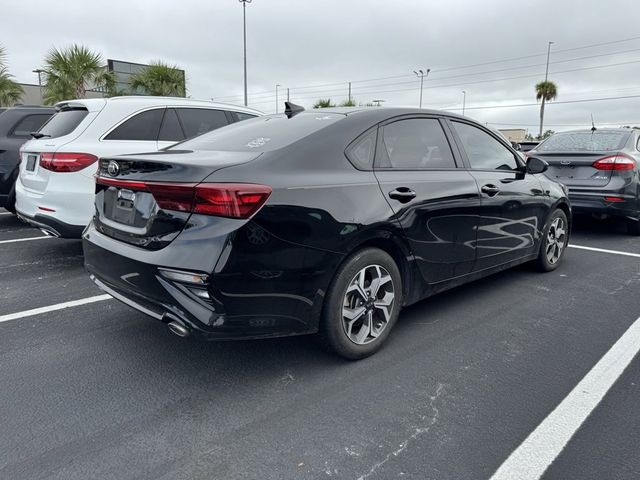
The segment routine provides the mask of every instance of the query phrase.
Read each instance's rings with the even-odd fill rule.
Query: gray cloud
[[[415,69],[433,69],[425,83],[424,106],[440,108],[462,108],[462,90],[467,90],[467,115],[483,122],[528,127],[535,132],[539,114],[537,106],[482,109],[476,107],[535,103],[534,84],[543,78],[547,40],[554,40],[549,77],[559,86],[558,103],[548,106],[546,120],[549,128],[566,129],[575,124],[588,124],[592,113],[598,123],[640,123],[640,98],[582,103],[559,102],[596,98],[640,95],[640,39],[563,52],[567,49],[639,36],[640,2],[617,0],[603,2],[596,0],[530,0],[526,1],[486,0],[414,1],[398,0],[255,0],[247,6],[249,85],[250,105],[267,112],[275,109],[275,83],[282,84],[281,101],[286,87],[290,87],[292,100],[309,107],[320,96],[342,101],[347,97],[347,81],[352,81],[353,96],[359,103],[381,98],[389,105],[418,105],[419,81],[410,73]],[[79,42],[101,52],[104,57],[144,63],[158,58],[186,69],[189,94],[195,98],[213,98],[233,103],[242,103],[242,6],[235,0],[198,1],[194,0],[112,0],[108,4],[73,0],[63,2],[2,0],[3,26],[1,43],[7,48],[11,71],[21,82],[36,82],[32,69],[39,67],[48,48]],[[522,59],[461,69],[449,68],[518,57]]]

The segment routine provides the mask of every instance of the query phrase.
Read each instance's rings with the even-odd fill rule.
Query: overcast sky
[[[424,107],[462,109],[463,90],[467,91],[465,114],[499,128],[524,127],[536,133],[539,113],[538,106],[499,107],[535,103],[534,84],[544,78],[547,42],[553,41],[549,78],[558,84],[558,102],[548,106],[544,124],[556,131],[588,124],[592,113],[597,124],[640,124],[640,0],[481,0],[255,0],[247,6],[247,30],[249,105],[268,113],[275,110],[275,84],[280,84],[280,101],[290,86],[291,101],[310,107],[320,96],[338,102],[347,99],[349,80],[355,100],[363,103],[382,98],[386,105],[418,106],[420,83],[411,71],[432,69],[424,84]],[[103,57],[141,63],[159,59],[185,68],[189,96],[241,104],[243,87],[242,58],[242,5],[236,0],[112,0],[108,2],[32,0],[1,0],[2,24],[0,43],[6,47],[10,70],[19,82],[38,83],[32,70],[41,66],[47,49],[81,43],[101,53]],[[560,103],[621,96],[637,98],[587,102]]]

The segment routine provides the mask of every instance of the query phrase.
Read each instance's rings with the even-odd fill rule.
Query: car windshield
[[[621,149],[625,144],[630,133],[626,132],[607,131],[579,132],[557,133],[538,146],[537,150],[541,152],[564,152],[587,151],[613,151]]]
[[[47,123],[45,123],[39,131],[42,135],[52,138],[60,137],[71,133],[82,121],[86,117],[89,112],[85,109],[66,109],[58,112],[51,117]]]
[[[277,150],[326,127],[346,117],[342,114],[319,112],[306,112],[288,118],[284,115],[265,116],[243,121],[202,135],[178,144],[170,148],[181,150],[195,150],[246,151],[263,152]]]

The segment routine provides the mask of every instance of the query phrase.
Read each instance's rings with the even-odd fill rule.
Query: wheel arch
[[[411,263],[410,264],[411,252],[409,246],[405,240],[396,234],[386,231],[375,232],[367,238],[363,238],[351,245],[342,263],[348,258],[356,252],[366,248],[378,248],[391,256],[395,262],[401,274],[403,298],[405,303],[411,297],[410,293],[415,280]]]

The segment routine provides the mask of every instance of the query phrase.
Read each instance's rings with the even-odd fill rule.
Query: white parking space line
[[[0,241],[0,244],[12,243],[19,242],[35,240],[39,240],[46,239],[54,238],[56,237],[44,236],[39,236],[37,237],[31,237],[14,239],[8,240],[4,240]]]
[[[619,255],[635,257],[640,258],[640,254],[636,253],[625,252],[621,251],[604,249],[592,247],[577,245],[570,244],[569,247],[572,248],[585,250]]]
[[[638,318],[567,396],[503,463],[489,480],[538,480],[564,448],[588,416],[594,410],[611,387],[640,350],[640,318]]]
[[[12,215],[12,213],[10,212],[0,212],[0,215]]]
[[[3,315],[0,316],[0,323],[22,318],[41,314],[63,309],[78,306],[112,299],[113,297],[107,294],[99,295],[76,300],[56,304],[15,313]]]

